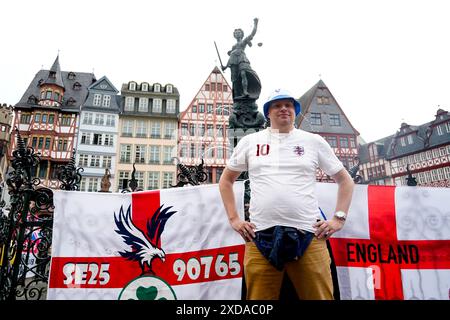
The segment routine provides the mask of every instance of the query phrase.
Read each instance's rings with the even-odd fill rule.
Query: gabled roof
[[[212,74],[220,74],[223,80],[222,83],[226,84],[229,87],[228,92],[231,106],[233,104],[232,95],[232,88],[228,83],[225,76],[224,75],[217,66],[215,66],[203,83],[197,93],[191,101],[186,109],[180,113],[179,119],[181,120],[185,118],[187,113],[191,113],[192,106],[196,103],[197,99],[201,99],[204,91],[205,84],[209,83],[209,79],[211,78]]]
[[[108,91],[113,92],[117,94],[119,92],[106,76],[104,76],[98,80],[90,85],[88,88],[88,90],[93,90]]]
[[[377,153],[379,158],[386,158],[386,155],[388,151],[393,138],[396,135],[391,135],[369,143],[367,143],[359,146],[359,148],[358,152],[360,161],[361,164],[366,163],[370,161],[369,157],[369,153],[368,151],[370,146],[374,144],[376,145],[377,149]]]
[[[322,79],[320,80],[299,98],[299,101],[301,105],[301,113],[296,120],[297,127],[306,131],[318,133],[352,134],[359,136],[359,133],[352,125],[342,109]],[[328,119],[322,119],[322,125],[311,125],[310,120],[311,113],[319,113],[323,116],[325,114],[338,114],[342,115],[341,120],[341,126],[330,126]],[[314,98],[325,93],[330,96],[330,104],[322,105],[317,104],[317,99]]]

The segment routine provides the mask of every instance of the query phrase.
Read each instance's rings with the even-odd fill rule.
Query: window
[[[50,114],[49,117],[48,123],[50,124],[54,124],[54,114]]]
[[[115,125],[115,115],[107,115],[106,118],[106,126],[110,126],[114,127]]]
[[[401,137],[400,140],[401,146],[404,147],[406,146],[405,137]]]
[[[141,90],[144,91],[148,91],[148,84],[146,83],[142,83],[141,86]]]
[[[209,114],[213,113],[213,105],[212,104],[208,104],[207,107],[207,113]]]
[[[149,163],[152,164],[160,164],[160,146],[157,146],[154,145],[150,146],[150,156]]]
[[[135,174],[135,178],[137,181],[137,187],[143,189],[144,187],[144,172],[140,171],[136,171]]]
[[[60,95],[59,92],[55,92],[54,95],[54,101],[58,101],[59,103],[60,99]]]
[[[198,133],[199,136],[202,137],[204,136],[205,132],[205,124],[199,124]]]
[[[136,83],[134,82],[130,82],[129,85],[129,90],[135,91],[136,89]]]
[[[166,109],[166,113],[170,113],[174,114],[176,111],[176,103],[175,99],[167,99]]]
[[[90,163],[90,167],[100,167],[100,156],[98,155],[92,155],[91,158]]]
[[[340,137],[340,147],[343,148],[348,148],[349,144],[348,146],[348,138],[346,137]]]
[[[88,182],[87,192],[97,192],[98,190],[98,185],[99,179],[97,178],[87,178]]]
[[[221,125],[217,125],[216,127],[217,133],[217,137],[221,137],[222,138],[224,137],[224,133],[223,126]]]
[[[210,91],[210,85],[209,84],[205,84],[205,91]]]
[[[111,134],[104,134],[104,145],[107,146],[113,146],[114,142],[113,139],[113,135]]]
[[[160,138],[161,134],[161,123],[156,121],[151,123],[151,138]]]
[[[89,113],[84,113],[83,118],[83,124],[92,124],[93,122],[93,113],[87,112]]]
[[[193,105],[191,110],[193,114],[194,113],[197,113],[197,106],[195,105]]]
[[[437,149],[433,149],[432,152],[433,158],[438,158],[439,156],[439,150]]]
[[[133,120],[123,120],[122,127],[122,134],[120,134],[124,137],[132,137],[134,122]]]
[[[408,144],[413,144],[413,139],[412,134],[408,135],[407,138]]]
[[[354,138],[350,138],[350,144],[351,148],[356,148],[355,139]]]
[[[214,135],[213,129],[213,125],[211,124],[207,124],[207,136],[209,137],[213,137]]]
[[[189,128],[189,132],[190,136],[195,136],[196,132],[196,125],[194,123],[190,123]]]
[[[222,115],[223,109],[221,104],[217,103],[216,106],[216,115]]]
[[[340,117],[340,115],[338,114],[330,114],[330,125],[333,126],[341,126]]]
[[[126,145],[122,144],[120,146],[120,162],[123,163],[130,163],[131,161],[131,145],[127,144]]]
[[[319,113],[311,113],[310,120],[311,125],[322,125],[321,116],[321,114]]]
[[[93,138],[92,144],[95,145],[102,145],[102,134],[100,134],[94,133]]]
[[[174,174],[171,172],[164,172],[163,175],[163,183],[162,188],[170,188],[172,183]]]
[[[172,93],[173,92],[173,88],[172,85],[167,85],[166,88],[166,93]]]
[[[147,124],[145,120],[138,120],[136,123],[136,137],[140,137],[143,138],[147,137]]]
[[[148,112],[148,99],[144,97],[140,97],[142,98],[139,98],[139,102],[138,111],[141,112]]]
[[[216,91],[216,83],[211,83],[211,91]]]
[[[109,95],[104,95],[103,98],[102,106],[105,107],[110,107],[111,96]]]
[[[159,189],[159,172],[151,171],[147,174],[149,174],[148,179],[148,189],[150,190]]]
[[[180,152],[180,156],[182,157],[186,157],[187,155],[187,145],[185,144],[181,144]]]
[[[447,133],[450,133],[450,122],[446,122],[444,125]]]
[[[27,113],[22,113],[20,117],[20,123],[23,124],[29,124],[31,119],[31,114]]]
[[[58,141],[57,150],[60,151],[67,151],[68,140],[66,139],[61,139],[61,137]]]
[[[110,156],[103,156],[102,167],[105,168],[111,169],[112,161],[112,157]]]
[[[128,171],[119,171],[118,188],[119,190],[123,190],[127,188],[128,186],[128,181],[130,174]]]
[[[52,91],[46,91],[46,98],[45,96],[46,100],[50,100],[51,99]]]
[[[82,87],[80,83],[79,82],[75,82],[73,85],[73,89],[76,91],[77,91],[81,90],[81,86]]]
[[[81,144],[90,144],[90,133],[88,133],[84,132],[83,134],[82,132],[81,140]]]
[[[328,139],[327,140],[331,147],[332,147],[336,148],[337,146],[337,138],[334,136],[330,136],[326,138]]]
[[[154,84],[154,92],[160,92],[161,87],[160,84]]]
[[[48,166],[48,161],[41,161],[39,164],[39,178],[46,178]]]
[[[161,113],[162,111],[162,100],[160,99],[153,99],[153,101],[152,112],[157,113]]]
[[[164,146],[163,149],[163,163],[166,164],[172,164],[172,157],[173,147],[171,146]]]
[[[100,106],[101,98],[101,94],[94,94],[93,103],[94,106]]]
[[[88,160],[89,156],[86,154],[80,154],[78,166],[83,167],[87,167],[88,165]]]
[[[136,145],[135,148],[135,162],[138,163],[145,163],[146,150],[146,146],[144,145]]]
[[[71,72],[69,72],[68,75],[68,79],[70,80],[74,80],[76,76],[75,73]]]
[[[195,158],[196,156],[196,147],[194,143],[191,143],[190,148],[190,156],[191,158]]]
[[[51,143],[51,139],[50,137],[46,137],[45,140],[45,144],[44,149],[49,150],[50,148]]]
[[[34,117],[34,122],[36,123],[40,123],[41,115],[40,113],[36,113]]]
[[[223,90],[223,92],[227,92],[228,90],[228,86],[224,84],[222,88]]]
[[[102,114],[95,114],[95,118],[94,123],[96,125],[104,125],[104,115]]]
[[[205,111],[205,105],[203,104],[198,104],[199,109],[198,110],[199,113],[204,113]]]
[[[61,124],[63,126],[70,126],[72,117],[70,116],[72,115],[62,115]]]
[[[188,123],[181,123],[181,135],[186,136],[188,135]]]
[[[437,127],[436,125],[437,133],[439,136],[443,135],[443,131],[441,126],[439,124]]]
[[[134,111],[134,99],[135,101],[134,97],[126,97],[125,102],[125,111]]]
[[[174,122],[166,122],[164,126],[164,138],[167,139],[176,139],[176,132],[175,134],[176,127],[176,123]]]

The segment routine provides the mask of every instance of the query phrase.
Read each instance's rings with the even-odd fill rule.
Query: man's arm
[[[224,206],[230,223],[234,230],[240,234],[246,241],[250,241],[255,235],[254,231],[255,225],[251,223],[244,220],[240,219],[235,203],[235,199],[233,189],[233,185],[234,183],[241,173],[242,172],[235,171],[225,168],[221,176],[219,183],[219,188]]]
[[[354,187],[354,183],[352,179],[346,169],[341,169],[339,172],[332,176],[338,185],[338,190],[336,206],[335,212],[342,211],[348,213],[352,197]],[[318,222],[314,225],[317,229],[315,234],[319,239],[322,238],[328,239],[332,234],[342,229],[344,221],[338,219],[337,217],[333,216],[333,218],[327,221],[322,220]]]

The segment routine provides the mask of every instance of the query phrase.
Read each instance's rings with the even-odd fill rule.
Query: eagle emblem
[[[165,258],[165,253],[162,248],[158,247],[158,243],[167,221],[167,220],[178,211],[170,211],[172,205],[163,209],[164,204],[159,207],[149,221],[147,221],[147,229],[146,233],[139,229],[133,222],[131,218],[131,204],[125,213],[122,206],[118,214],[118,216],[114,215],[115,223],[118,229],[114,231],[119,234],[123,239],[125,243],[129,246],[129,251],[119,251],[119,254],[123,257],[129,260],[139,261],[142,270],[142,274],[155,274],[152,269],[152,263],[153,259],[158,258],[164,262]]]

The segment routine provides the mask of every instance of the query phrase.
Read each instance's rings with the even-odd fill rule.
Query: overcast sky
[[[381,138],[396,132],[402,122],[417,125],[433,120],[438,106],[450,112],[450,5],[446,0],[408,1],[392,0],[360,1],[238,0],[180,0],[168,1],[132,0],[122,1],[112,0],[70,1],[50,0],[0,1],[1,24],[0,33],[0,103],[16,104],[35,75],[41,68],[49,69],[60,49],[60,64],[63,71],[94,72],[98,80],[105,74],[120,91],[121,84],[131,80],[174,84],[180,91],[180,109],[185,110],[215,65],[220,65],[213,45],[216,40],[224,64],[227,59],[227,52],[234,43],[233,30],[241,27],[247,36],[252,30],[254,16],[260,19],[253,47],[245,49],[247,56],[262,82],[262,92],[258,103],[261,108],[270,91],[279,87],[287,88],[298,98],[321,78],[325,82],[353,125],[367,142]],[[225,70],[226,78],[230,80],[230,70]]]

